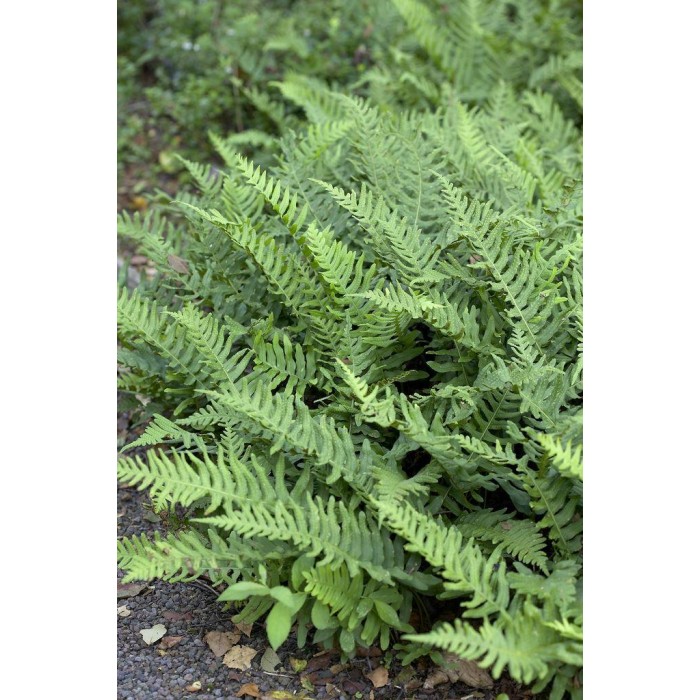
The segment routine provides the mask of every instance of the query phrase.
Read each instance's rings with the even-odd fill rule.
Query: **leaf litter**
[[[224,656],[240,639],[240,635],[232,632],[214,631],[210,631],[205,635],[204,639],[207,644],[216,657]]]
[[[167,630],[165,626],[161,624],[157,624],[151,628],[140,630],[140,634],[141,634],[146,644],[151,645],[158,641],[166,634]]]
[[[253,648],[245,646],[234,646],[224,655],[223,662],[229,668],[241,670],[246,670],[250,668],[252,659],[259,653]]]

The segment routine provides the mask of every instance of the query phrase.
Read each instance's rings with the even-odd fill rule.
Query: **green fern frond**
[[[485,557],[473,540],[465,541],[459,529],[444,526],[438,519],[421,513],[406,503],[400,504],[373,499],[372,504],[379,514],[382,523],[406,540],[405,549],[419,553],[446,578],[445,588],[450,594],[464,597],[460,604],[465,608],[463,615],[469,617],[484,617],[497,612],[505,620],[511,619],[508,611],[509,591],[505,576],[505,565],[500,555],[501,547],[496,548],[489,558]]]
[[[393,551],[388,550],[380,529],[361,511],[355,514],[332,496],[325,502],[318,498],[314,500],[307,494],[303,508],[293,501],[278,502],[273,505],[241,503],[239,510],[225,515],[195,519],[200,522],[233,531],[245,538],[253,537],[276,541],[288,542],[296,548],[298,553],[320,558],[318,565],[336,567],[344,563],[353,577],[362,569],[378,581],[389,583],[393,580],[390,571],[395,565]]]
[[[583,465],[582,458],[583,446],[570,443],[563,444],[561,440],[544,433],[536,435],[539,442],[546,451],[550,457],[553,465],[559,473],[565,476],[577,479],[583,480]]]

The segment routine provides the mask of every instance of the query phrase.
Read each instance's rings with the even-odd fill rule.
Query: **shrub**
[[[150,421],[142,436],[125,449],[148,449],[119,459],[119,480],[148,490],[158,510],[186,509],[185,528],[162,536],[121,539],[118,563],[132,579],[190,580],[204,574],[225,589],[219,600],[237,605],[236,622],[265,618],[270,644],[276,649],[296,627],[296,641],[338,646],[348,656],[358,647],[395,645],[405,663],[425,653],[453,652],[555,697],[581,697],[582,629],[582,468],[581,137],[575,122],[577,87],[573,60],[565,67],[519,77],[492,32],[478,33],[482,55],[493,55],[496,70],[482,57],[467,80],[454,53],[440,53],[423,4],[395,0],[423,51],[412,86],[429,85],[429,105],[406,112],[395,104],[334,91],[309,76],[289,75],[276,86],[306,116],[274,143],[278,162],[263,169],[237,151],[238,140],[210,135],[225,168],[181,160],[200,192],[180,194],[177,204],[120,219],[120,232],[134,240],[159,269],[155,280],[119,295],[120,389]],[[452,610],[452,619],[432,625],[431,610]],[[446,79],[428,82],[429,70]]]

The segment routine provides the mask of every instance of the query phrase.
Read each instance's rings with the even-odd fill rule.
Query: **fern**
[[[271,646],[281,645],[296,623],[298,643],[340,647],[345,657],[376,643],[386,650],[398,641],[403,660],[448,651],[556,698],[578,694],[582,639],[582,185],[578,17],[569,9],[530,0],[521,3],[396,0],[366,8],[376,26],[356,75],[295,71],[270,75],[270,55],[283,62],[284,46],[302,65],[320,60],[294,22],[231,53],[238,117],[251,117],[251,130],[224,136],[221,122],[204,129],[220,157],[220,169],[186,156],[181,163],[194,188],[153,198],[147,215],[121,216],[119,228],[157,267],[155,279],[118,295],[119,385],[147,425],[117,462],[120,481],[148,491],[158,509],[185,508],[182,531],[119,541],[119,562],[129,578],[185,580],[205,574],[227,587],[221,598],[240,621],[265,620]],[[451,614],[427,632],[414,629],[415,613],[433,606]],[[367,18],[351,3],[341,9],[350,37]]]

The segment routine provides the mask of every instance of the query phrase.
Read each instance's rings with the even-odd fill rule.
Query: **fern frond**
[[[518,519],[504,510],[496,512],[486,509],[466,514],[458,519],[455,525],[466,538],[475,538],[484,542],[490,542],[496,545],[502,545],[503,551],[526,564],[533,564],[546,574],[549,574],[548,559],[545,550],[547,543],[545,538],[531,521]]]
[[[552,460],[552,463],[559,473],[567,477],[583,480],[583,464],[582,459],[583,445],[574,445],[570,442],[565,444],[560,440],[544,433],[537,434],[538,441],[546,451]]]
[[[395,503],[373,499],[372,503],[383,524],[406,540],[405,549],[419,553],[446,578],[445,589],[451,593],[467,597],[460,603],[465,609],[463,615],[469,617],[484,617],[497,612],[505,620],[511,619],[508,612],[509,590],[505,575],[505,566],[500,555],[500,548],[496,548],[489,558],[485,558],[478,546],[471,539],[465,542],[459,529],[444,526],[438,519],[421,513],[406,503]]]
[[[338,567],[343,563],[347,566],[350,576],[355,576],[361,569],[377,580],[388,584],[393,580],[390,571],[395,565],[393,552],[387,549],[385,539],[380,530],[362,511],[354,513],[332,496],[325,502],[318,498],[314,500],[307,494],[303,508],[293,501],[278,502],[273,505],[241,503],[240,510],[226,515],[197,519],[197,521],[233,531],[243,537],[263,538],[268,540],[289,542],[297,549],[298,553],[320,558],[318,566]]]

